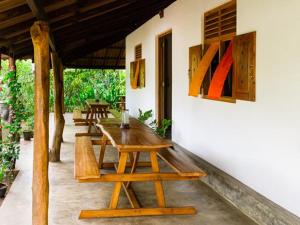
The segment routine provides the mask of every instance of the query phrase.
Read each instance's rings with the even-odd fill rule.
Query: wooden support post
[[[49,133],[49,35],[49,28],[47,23],[42,21],[36,21],[30,29],[34,49],[35,71],[35,96],[34,115],[35,119],[34,128],[34,147],[33,170],[32,197],[32,225],[48,225],[48,215],[49,193],[48,166],[48,155]]]
[[[9,57],[9,71],[16,71],[15,60],[15,58],[11,57]]]
[[[54,98],[55,96],[54,114],[55,128],[53,140],[52,144],[52,148],[50,150],[49,160],[52,162],[56,162],[60,161],[60,152],[62,140],[63,133],[65,122],[63,114],[63,107],[62,99],[63,79],[62,81],[63,73],[63,67],[61,61],[58,56],[56,52],[52,52],[51,55],[54,79]]]

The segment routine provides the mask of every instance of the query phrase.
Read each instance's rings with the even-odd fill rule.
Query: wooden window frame
[[[234,17],[236,18],[236,0],[233,0],[229,2],[215,8],[206,12],[204,15],[204,46],[209,45],[214,42],[220,42],[219,55],[219,62],[220,62],[222,58],[225,51],[224,46],[220,43],[228,41],[233,40],[236,35],[236,19],[235,20],[235,26],[234,24],[235,31],[227,34],[221,34],[221,10],[223,10],[230,7],[235,7],[235,15]],[[211,98],[207,95],[203,93],[202,86],[201,87],[201,94],[203,99],[205,99],[219,101],[231,103],[236,103],[236,97],[235,88],[236,76],[233,64],[232,67],[232,96],[221,96],[221,97],[217,99]],[[210,38],[206,38],[206,23],[205,19],[212,14],[218,14],[217,19],[218,21],[216,29],[218,30],[218,36],[216,37]]]
[[[236,85],[235,84],[236,80],[236,76],[234,68],[234,65],[232,65],[232,96],[221,96],[219,99],[211,98],[206,94],[203,93],[202,86],[201,87],[201,94],[203,99],[219,101],[231,103],[236,103],[236,96],[235,89]],[[222,37],[222,40],[219,41],[222,42],[233,40],[235,35],[234,34],[230,34],[225,37]],[[225,51],[225,50],[222,44],[220,44],[219,53],[219,62],[220,62],[222,58]],[[208,45],[212,43],[212,42],[208,41],[210,42],[205,42],[205,45]]]

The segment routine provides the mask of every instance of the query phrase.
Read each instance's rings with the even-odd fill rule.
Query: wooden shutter
[[[139,60],[142,59],[142,45],[140,44],[136,46],[135,49],[135,60]]]
[[[204,39],[206,43],[219,40],[223,40],[230,39],[230,37],[234,36],[234,35],[236,31],[236,1],[234,0],[228,3],[227,3],[209,11],[204,14]]]
[[[239,35],[234,38],[234,49],[233,53],[234,61],[234,68],[236,77],[235,86],[236,99],[251,101],[255,101],[256,97],[255,95],[256,89],[256,32],[248,33],[247,34]]]
[[[220,43],[218,42],[216,42],[211,44],[207,50],[199,63],[194,75],[191,80],[189,87],[189,96],[193,96],[196,97],[199,95],[200,89],[201,86],[204,78],[207,72],[214,57],[219,49]]]
[[[198,45],[189,48],[189,82],[191,82],[192,78],[193,77],[194,77],[198,68],[198,66],[201,60],[202,56],[202,45]]]

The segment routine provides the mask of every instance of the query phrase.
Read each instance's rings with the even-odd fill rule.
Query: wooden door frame
[[[162,54],[160,46],[160,39],[165,36],[171,34],[172,34],[172,29],[170,29],[158,35],[157,36],[157,68],[156,91],[156,97],[157,107],[156,118],[159,125],[163,117],[164,111],[163,113],[163,108],[164,100],[162,97],[162,73],[163,75],[162,67],[162,63],[161,56]]]

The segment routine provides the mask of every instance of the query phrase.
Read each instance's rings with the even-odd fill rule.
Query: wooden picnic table
[[[94,120],[96,120],[100,118],[107,118],[108,116],[108,109],[110,105],[106,101],[99,99],[100,100],[92,99],[87,99],[86,102],[87,106],[87,110],[86,119],[88,122],[88,133],[90,133]]]
[[[157,157],[165,154],[172,145],[169,140],[163,139],[154,133],[152,129],[133,118],[130,118],[130,129],[121,129],[119,124],[115,121],[110,124],[104,119],[105,122],[95,125],[100,128],[103,134],[102,139],[99,143],[101,146],[99,163],[97,163],[91,146],[87,148],[87,141],[89,137],[82,137],[76,141],[75,166],[76,169],[75,174],[76,179],[82,182],[115,182],[115,184],[110,203],[109,208],[100,210],[82,210],[79,218],[111,217],[138,216],[184,214],[196,214],[195,207],[166,207],[165,198],[162,181],[165,180],[191,180],[199,179],[200,176],[204,175],[203,171],[186,173],[181,174],[179,170],[165,173],[160,171],[159,165]],[[136,195],[131,184],[138,181],[149,181],[154,182],[155,192],[156,190],[157,207],[149,208],[143,208]],[[109,142],[119,152],[119,162],[113,164],[116,170],[116,174],[100,174],[100,168],[108,168],[109,163],[103,163],[106,146]],[[150,154],[150,161],[148,165],[153,169],[151,173],[137,173],[136,169],[140,166],[139,157],[142,152]],[[132,208],[121,209],[117,208],[121,190],[123,188]],[[176,168],[176,164],[179,165],[178,160],[170,164],[172,168]],[[130,166],[130,171],[125,169]],[[167,153],[166,158],[171,157]],[[130,163],[126,162],[129,157]],[[186,167],[181,167],[184,171]],[[147,165],[144,161],[143,166]],[[96,141],[91,142],[96,143]]]

